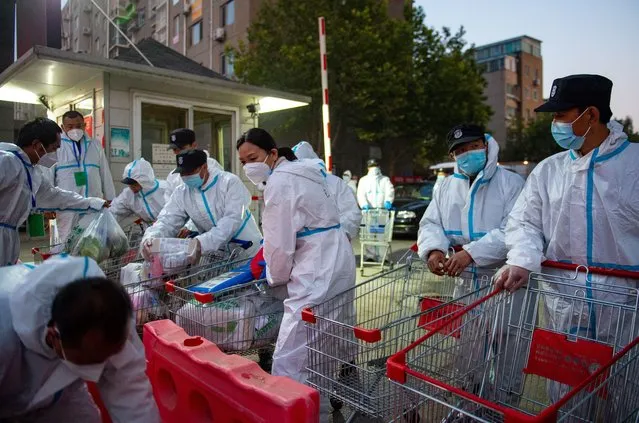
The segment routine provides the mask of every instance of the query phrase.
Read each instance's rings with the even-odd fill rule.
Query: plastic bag
[[[112,214],[107,210],[103,210],[83,232],[73,250],[71,255],[92,257],[98,264],[109,258],[118,258],[125,254],[128,250],[128,241],[123,231]]]
[[[198,244],[196,240],[192,239],[160,238],[152,239],[152,244],[150,248],[151,259],[147,267],[149,277],[154,278],[182,269],[190,264],[196,263],[199,258],[197,248]]]
[[[269,345],[277,338],[279,332],[284,310],[284,306],[282,301],[272,297],[263,299],[255,296],[252,300],[256,309],[257,316],[254,322],[254,342],[251,348],[257,348]]]
[[[128,285],[141,283],[142,281],[143,263],[129,263],[121,268],[120,275],[120,280],[122,285],[126,287]]]
[[[125,286],[125,288],[131,300],[136,320],[136,325],[143,325],[148,322],[168,318],[168,307],[161,300],[159,294],[155,290],[144,287],[138,284]]]
[[[240,351],[249,349],[252,345],[255,327],[254,321],[255,307],[253,302],[239,298],[215,303],[202,304],[193,299],[180,308],[176,313],[176,324],[192,335],[199,335],[209,340],[225,351]]]
[[[94,221],[96,217],[95,213],[83,214],[78,221],[74,226],[71,231],[66,241],[65,247],[65,251],[70,253],[73,252],[80,238],[89,225]]]

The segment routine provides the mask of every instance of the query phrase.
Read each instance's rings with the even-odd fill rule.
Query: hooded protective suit
[[[455,167],[455,173],[444,180],[438,190],[434,192],[433,197],[421,221],[418,238],[419,256],[425,260],[431,251],[438,250],[446,253],[451,246],[463,246],[479,267],[493,266],[503,262],[506,258],[507,250],[504,240],[504,232],[509,214],[523,187],[525,181],[520,176],[497,165],[499,149],[499,145],[490,135],[486,134],[488,145],[487,161],[485,167],[476,177],[473,183],[469,187],[469,177],[460,173]]]
[[[509,249],[507,263],[533,271],[551,274],[573,279],[574,272],[541,268],[540,264],[545,259],[576,264],[633,271],[639,271],[639,144],[630,143],[620,124],[613,121],[608,124],[610,133],[600,146],[584,156],[573,150],[562,152],[547,158],[535,167],[513,209],[506,230],[505,242]],[[638,334],[630,333],[631,319],[623,320],[624,327],[618,327],[614,316],[600,306],[590,303],[587,323],[578,318],[580,304],[571,304],[567,301],[551,301],[551,296],[545,305],[548,323],[553,330],[572,333],[607,343],[616,338],[617,349]],[[583,296],[601,301],[623,302],[621,296],[591,289],[593,285],[638,287],[638,280],[590,274],[585,278],[579,278],[585,289]],[[566,294],[575,295],[573,288],[554,285],[540,286],[547,290],[553,289]],[[557,396],[551,387],[551,395],[555,400]]]
[[[173,171],[168,175],[166,179],[166,183],[164,192],[165,200],[167,204],[171,196],[175,189],[183,183],[180,174],[174,171]],[[216,168],[222,171],[224,170],[218,161],[210,157],[208,157],[210,153],[206,150],[203,151],[207,154],[208,160],[207,158],[208,166],[211,167]]]
[[[357,197],[357,185],[356,181],[352,179],[352,174],[350,170],[346,170],[343,174],[343,180],[353,192]]]
[[[85,212],[91,209],[98,211],[103,207],[104,201],[97,198],[85,198],[77,194],[57,188],[51,185],[49,178],[43,177],[40,166],[33,166],[28,157],[17,145],[9,143],[0,143],[0,200],[3,204],[0,208],[0,266],[14,264],[20,256],[20,237],[17,229],[24,223],[32,209],[38,209],[46,211],[72,210]]]
[[[300,314],[304,307],[318,304],[355,285],[355,261],[351,246],[344,232],[340,230],[339,211],[332,200],[324,177],[318,168],[305,161],[291,162],[281,159],[269,178],[264,192],[265,206],[263,215],[264,241],[264,257],[267,264],[267,279],[271,285],[286,285],[287,297],[284,301],[284,313],[273,357],[272,374],[286,376],[303,383],[307,378],[306,366],[307,360],[307,334]],[[331,316],[343,322],[344,316]]]
[[[350,240],[355,239],[358,235],[362,216],[358,206],[356,196],[348,185],[340,178],[332,174],[326,172],[326,168],[324,163],[317,155],[309,143],[302,141],[292,148],[295,154],[299,159],[305,160],[309,160],[319,165],[321,170],[325,176],[328,188],[331,195],[335,201],[339,212],[341,228],[348,236]]]
[[[147,223],[151,223],[155,221],[164,206],[164,185],[156,179],[151,164],[142,158],[129,163],[126,167],[123,173],[123,178],[131,178],[137,182],[142,186],[142,190],[136,194],[128,187],[123,190],[113,201],[111,205],[110,210],[119,221],[131,216],[137,216]]]
[[[84,138],[78,143],[68,138],[66,134],[62,133],[60,147],[57,151],[57,162],[53,167],[54,185],[60,188],[77,193],[85,197],[97,197],[112,201],[115,197],[115,190],[108,162],[100,141],[91,139],[85,134]],[[79,214],[75,212],[63,212],[57,214],[57,224],[60,238],[64,243],[71,232]]]
[[[202,253],[214,252],[222,249],[230,251],[239,246],[233,240],[252,241],[252,246],[241,254],[242,257],[251,257],[259,250],[262,237],[258,227],[249,209],[251,198],[247,189],[240,179],[234,174],[224,171],[208,162],[209,177],[202,187],[197,189],[189,188],[185,183],[177,187],[170,199],[157,218],[156,222],[144,233],[143,244],[147,239],[158,238],[175,237],[190,218],[200,234],[196,238],[200,242]]]
[[[105,276],[95,262],[87,258],[62,257],[50,259],[29,272],[24,278],[17,280],[2,277],[4,271],[0,269],[0,339],[0,420],[46,423],[77,422],[96,423],[100,421],[97,409],[90,398],[84,382],[74,367],[58,357],[55,352],[45,341],[45,335],[51,316],[51,307],[57,291],[70,282],[86,277]],[[81,366],[85,379],[95,380],[105,404],[114,422],[147,423],[159,422],[159,415],[145,371],[146,363],[143,346],[132,324],[130,336],[123,349],[101,365]]]
[[[390,180],[387,176],[382,175],[380,167],[369,168],[368,174],[362,177],[359,182],[357,190],[357,198],[360,208],[383,208],[387,202],[393,203],[395,195],[394,187]]]

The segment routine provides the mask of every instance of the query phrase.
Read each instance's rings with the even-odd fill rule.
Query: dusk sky
[[[522,35],[527,35],[541,40],[544,72],[544,97],[548,97],[552,81],[556,78],[572,74],[585,73],[602,74],[613,81],[612,103],[611,107],[615,117],[632,116],[635,121],[635,131],[639,126],[639,28],[639,0],[609,0],[605,1],[583,0],[530,0],[526,1],[510,0],[415,0],[425,9],[427,25],[439,28],[447,26],[454,30],[463,25],[467,32],[465,40],[478,46]]]

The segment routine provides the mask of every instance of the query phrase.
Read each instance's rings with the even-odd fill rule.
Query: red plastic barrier
[[[147,370],[163,422],[168,423],[201,422],[232,423],[274,422],[281,423],[319,422],[319,394],[316,390],[284,377],[271,376],[259,368],[256,363],[240,356],[223,354],[213,343],[199,337],[190,337],[170,319],[146,323],[143,337],[148,365]]]

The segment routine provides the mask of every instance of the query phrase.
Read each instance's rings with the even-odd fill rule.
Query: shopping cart
[[[136,319],[137,332],[142,333],[142,328],[144,324],[150,321],[168,318],[169,314],[168,300],[165,288],[165,282],[178,280],[186,287],[206,280],[228,271],[242,264],[246,264],[246,259],[238,260],[238,256],[242,250],[250,248],[253,242],[240,242],[240,247],[234,249],[230,252],[222,250],[202,255],[197,264],[164,271],[160,276],[142,279],[132,283],[121,282],[131,298]]]
[[[364,269],[366,265],[378,265],[381,272],[384,268],[385,264],[389,263],[392,269],[391,254],[392,256],[392,240],[395,211],[390,211],[383,209],[371,209],[367,210],[362,210],[362,218],[359,235],[360,243],[360,273],[364,275]],[[367,256],[367,247],[374,251],[371,257]]]
[[[515,301],[514,296],[503,292],[494,292],[440,320],[436,328],[390,358],[387,363],[387,374],[396,388],[401,389],[391,421],[425,421],[455,422],[468,421],[491,422],[551,422],[560,421],[601,422],[634,421],[639,417],[639,372],[636,322],[639,296],[636,288],[629,285],[614,285],[610,279],[604,284],[596,282],[605,277],[639,278],[637,273],[546,262],[543,273],[531,274],[522,304]]]
[[[212,293],[198,293],[191,290],[192,282],[181,279],[175,279],[166,284],[170,317],[191,336],[199,336],[214,343],[224,352],[257,357],[264,369],[271,360],[273,348],[278,335],[283,313],[283,299],[286,293],[285,287],[272,287],[264,280],[254,281],[235,286]],[[243,263],[234,263],[232,268]]]
[[[385,375],[385,364],[388,357],[411,343],[433,327],[438,319],[459,309],[476,299],[480,288],[490,284],[495,269],[478,269],[471,267],[457,277],[438,277],[430,273],[423,262],[409,256],[404,264],[358,285],[321,304],[303,310],[302,317],[306,323],[308,344],[308,383],[330,398],[334,408],[340,408],[343,404],[356,411],[351,420],[358,414],[381,418],[389,416],[397,399]]]

